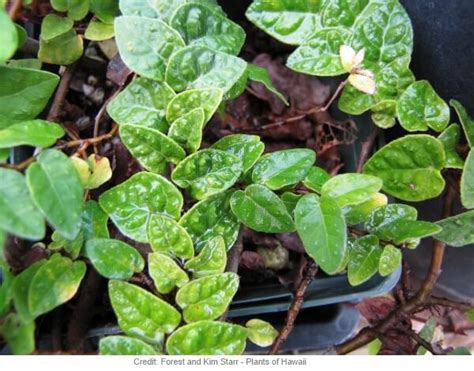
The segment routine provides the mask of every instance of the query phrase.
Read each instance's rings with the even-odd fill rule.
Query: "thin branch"
[[[443,353],[440,353],[434,349],[431,343],[422,338],[419,334],[414,331],[410,329],[404,329],[403,332],[409,336],[420,346],[421,346],[434,355],[440,355]]]
[[[371,133],[367,139],[362,143],[361,151],[358,162],[356,172],[361,173],[364,165],[367,161],[368,158],[372,152],[374,145],[379,133],[378,127],[374,126],[374,127]]]
[[[93,133],[93,137],[95,138],[99,136],[99,131],[101,122],[106,111],[108,105],[112,99],[113,99],[120,93],[121,89],[117,88],[114,92],[104,103],[97,114],[95,119]],[[98,151],[97,144],[94,144],[94,153],[98,153]]]
[[[346,79],[339,84],[335,92],[330,99],[326,105],[322,108],[321,108],[320,112],[324,112],[328,110],[340,94],[344,88],[347,84],[348,83],[348,79]]]
[[[8,14],[12,21],[16,21],[21,11],[22,7],[22,0],[14,0],[14,1],[10,8],[9,9]]]
[[[474,308],[474,305],[468,303],[458,302],[453,301],[449,299],[436,297],[431,297],[427,304],[434,306],[439,306],[446,307],[459,310],[460,311],[465,312],[470,310]]]

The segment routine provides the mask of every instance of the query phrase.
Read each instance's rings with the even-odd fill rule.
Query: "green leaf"
[[[43,120],[31,120],[29,121],[24,121],[10,126],[0,131],[0,148],[6,148],[23,145],[26,145],[45,148],[51,146],[60,138],[64,135],[64,131],[60,125]]]
[[[53,227],[67,239],[74,239],[79,232],[81,225],[80,220],[83,207],[83,190],[77,173],[69,158],[64,154],[57,150],[50,149],[42,152],[38,157],[36,162],[29,166],[26,173],[27,182],[33,201]]]
[[[118,319],[118,323],[121,329],[128,335],[142,340],[151,344],[162,344],[164,338],[164,334],[172,333],[181,321],[181,315],[174,307],[140,287],[121,281],[111,280],[108,285],[109,289],[109,296],[114,311]]]
[[[211,88],[209,89],[192,89],[179,94],[169,102],[167,109],[166,116],[167,121],[171,123],[195,109],[202,108],[205,113],[205,118],[204,122],[207,123],[212,117],[221,103],[223,95],[222,89],[215,89]]]
[[[90,0],[90,11],[95,14],[96,17],[101,21],[108,24],[113,24],[115,18],[119,13],[119,3],[117,0]],[[122,0],[120,3],[130,4],[136,2],[138,1]],[[142,1],[138,0],[139,3],[147,3]],[[124,12],[123,13],[125,15],[129,15]]]
[[[38,211],[33,202],[30,195],[24,176],[20,173],[13,170],[0,168],[0,176],[1,180],[0,187],[0,230],[19,236],[26,239],[39,240],[43,238],[45,234],[45,224],[42,214]]]
[[[252,181],[259,184],[262,184],[273,190],[277,190],[297,183],[304,179],[308,174],[316,159],[314,151],[307,149],[288,149],[274,152],[264,155],[255,165],[252,175]]]
[[[401,250],[396,248],[396,246],[388,245],[384,247],[379,261],[378,270],[381,276],[385,277],[391,274],[397,270],[401,266],[402,260],[402,254]]]
[[[147,0],[146,1],[140,0],[119,0],[119,6],[120,10],[123,15],[132,16],[136,16],[154,18],[158,17],[157,11],[153,7],[151,2]]]
[[[92,239],[86,242],[85,252],[87,256],[98,273],[109,279],[127,280],[131,278],[134,273],[141,272],[144,268],[144,260],[138,251],[133,247],[119,240],[103,239]]]
[[[382,347],[383,343],[377,338],[371,342],[367,345],[369,355],[378,355],[378,354]]]
[[[29,287],[28,294],[28,305],[31,315],[35,317],[46,313],[68,301],[75,295],[86,272],[86,266],[84,262],[80,261],[73,262],[71,259],[63,257],[59,255],[53,255],[45,264],[40,267],[38,271],[34,276]]]
[[[436,131],[441,132],[446,128],[449,123],[450,115],[449,105],[439,96],[428,81],[422,80],[414,83],[402,94],[397,104],[397,113],[401,126],[408,131],[425,131],[431,128]]]
[[[322,196],[327,196],[332,198],[337,202],[340,207],[355,205],[362,203],[369,200],[372,197],[382,188],[383,184],[382,180],[375,176],[360,174],[343,174],[334,177],[323,184],[321,191]]]
[[[395,126],[397,122],[396,117],[396,112],[397,100],[386,100],[378,103],[371,108],[373,113],[371,117],[375,125],[383,129],[387,129],[391,128]]]
[[[85,160],[78,157],[74,156],[70,158],[77,171],[81,181],[83,188],[88,189],[94,189],[98,188],[105,183],[111,179],[112,175],[112,171],[108,157],[102,157],[96,154],[92,154]]]
[[[369,232],[373,233],[377,232],[382,233],[384,229],[396,221],[416,221],[418,214],[417,210],[413,207],[407,205],[401,204],[390,204],[379,208],[375,209],[368,217],[366,221],[365,226]],[[387,236],[383,236],[382,239]]]
[[[440,195],[444,189],[445,183],[440,171],[444,168],[445,162],[444,150],[440,141],[435,138],[428,135],[409,135],[396,140],[385,146],[369,159],[364,168],[364,173],[377,176],[382,179],[384,185],[383,190],[393,196],[405,201],[422,201],[436,197]]]
[[[11,313],[3,320],[3,322],[0,327],[0,333],[7,343],[11,352],[15,355],[27,355],[32,353],[35,349],[35,322],[23,322],[17,314]]]
[[[204,125],[205,113],[202,108],[198,108],[188,112],[188,113],[175,120],[169,129],[168,136],[186,150],[190,153],[196,152],[201,146]]]
[[[474,209],[474,150],[471,150],[466,160],[461,180],[461,199],[463,206],[467,209]]]
[[[141,172],[134,175],[126,181],[102,194],[99,199],[99,203],[102,208],[110,217],[119,230],[125,235],[139,242],[147,242],[147,225],[152,214],[163,214],[175,219],[179,219],[183,201],[182,196],[178,189],[170,182],[160,175],[145,172]]]
[[[168,162],[177,164],[186,157],[186,153],[176,142],[157,130],[145,127],[133,125],[121,125],[119,130],[122,141],[131,153],[140,163],[147,170],[158,173],[164,173],[167,169]]]
[[[284,203],[287,210],[290,215],[293,215],[295,209],[298,202],[303,195],[301,194],[296,194],[289,192],[284,192],[280,197],[280,198],[283,202]]]
[[[276,0],[272,1],[262,0],[255,0],[248,9],[246,13],[247,18],[258,27],[281,42],[294,45],[300,45],[312,35],[321,25],[321,12],[323,5],[323,1],[308,1],[300,0],[294,1]]]
[[[267,69],[261,67],[257,65],[252,64],[248,64],[247,68],[248,78],[253,81],[263,84],[266,88],[285,103],[285,105],[289,106],[289,103],[283,94],[278,91],[276,87],[275,87]]]
[[[348,268],[348,275],[349,283],[353,286],[359,285],[371,278],[378,271],[380,258],[383,250],[379,245],[379,239],[373,235],[369,235],[360,238],[354,241],[350,248]]]
[[[104,23],[101,21],[96,20],[92,20],[87,27],[84,35],[86,39],[93,41],[102,41],[110,39],[114,37],[114,26],[111,24]]]
[[[133,71],[145,77],[155,80],[160,81],[164,80],[166,66],[172,54],[184,47],[184,42],[178,33],[161,20],[144,17],[134,16],[122,16],[115,19],[114,26],[117,45],[121,57],[125,64]]]
[[[419,333],[419,336],[423,339],[429,343],[431,343],[433,340],[434,335],[437,324],[437,323],[435,318],[430,318],[425,324]],[[417,351],[417,355],[422,355],[426,354],[427,350],[423,346],[419,346]]]
[[[72,18],[72,19],[77,21],[82,19],[88,14],[89,10],[89,0],[52,0],[51,3],[54,9],[62,12],[67,11],[68,13],[68,17]]]
[[[168,129],[168,124],[166,120],[166,109],[169,103],[176,95],[173,91],[165,82],[158,82],[142,78],[138,78],[133,81],[116,97],[111,101],[107,108],[107,112],[114,121],[120,124],[143,126],[153,128],[165,133]]]
[[[469,145],[472,149],[474,146],[474,121],[468,114],[466,110],[461,103],[455,100],[451,100],[450,103],[455,110],[459,118],[461,124],[465,133]]]
[[[313,192],[321,193],[322,187],[327,181],[331,179],[331,176],[326,172],[328,171],[316,166],[312,166],[306,177],[303,181],[304,186],[310,190],[315,191]]]
[[[149,254],[148,260],[149,274],[153,281],[159,293],[164,294],[168,294],[176,287],[181,287],[189,281],[189,277],[187,275],[176,263],[173,259],[166,255],[159,253]]]
[[[248,337],[250,341],[257,345],[261,347],[266,347],[271,346],[279,333],[270,323],[263,321],[259,319],[251,319],[245,325],[248,330]]]
[[[330,275],[339,272],[344,262],[347,246],[347,238],[346,223],[342,211],[334,199],[327,197],[319,197],[313,194],[309,194],[302,197],[298,203],[294,212],[296,227],[298,233],[308,254],[313,258],[323,271]]]
[[[192,258],[194,255],[193,243],[189,235],[183,227],[174,220],[166,216],[157,214],[151,216],[148,227],[148,236],[149,242],[153,251],[178,257],[184,260]]]
[[[474,243],[474,230],[472,227],[474,224],[474,210],[473,210],[448,218],[442,220],[437,222],[437,225],[441,227],[442,231],[435,236],[436,239],[446,243],[447,244],[454,247],[462,247]]]
[[[226,267],[227,259],[225,240],[222,237],[218,236],[206,242],[199,255],[190,260],[185,264],[185,268],[193,273],[193,277],[194,279],[216,274],[223,273]]]
[[[355,225],[364,222],[373,211],[378,208],[387,205],[389,199],[384,194],[380,193],[375,193],[371,198],[364,202],[357,205],[345,207],[344,206],[343,210],[346,220],[349,225]]]
[[[173,182],[183,189],[187,189],[192,197],[198,200],[203,199],[226,190],[233,186],[239,178],[242,173],[243,168],[241,160],[237,157],[224,151],[213,149],[206,149],[193,154],[182,161],[175,169],[172,174],[172,178]]]
[[[247,330],[241,326],[223,322],[211,321],[201,321],[189,324],[181,327],[168,338],[166,345],[167,354],[174,355],[241,355],[246,347]]]
[[[466,317],[469,321],[474,322],[474,309],[469,309],[471,310],[468,310],[465,314]]]
[[[49,41],[68,32],[73,28],[74,24],[73,20],[71,18],[58,16],[53,14],[49,14],[42,20],[41,31],[41,38],[45,41]]]
[[[0,117],[14,121],[27,120],[34,118],[45,108],[59,81],[59,76],[48,72],[22,68],[9,68],[0,66]]]
[[[438,136],[438,140],[442,143],[445,151],[446,157],[446,163],[445,167],[448,168],[463,169],[464,165],[464,161],[459,155],[456,149],[456,147],[459,143],[461,132],[460,126],[457,124],[452,124],[447,128]]]
[[[18,46],[18,34],[15,25],[12,21],[9,16],[4,9],[0,9],[0,36],[1,34],[0,42],[3,48],[0,48],[0,63],[5,61],[9,59],[14,55],[16,50]]]
[[[178,31],[187,45],[192,45],[205,46],[216,51],[235,55],[239,54],[245,40],[245,32],[240,26],[226,18],[222,13],[213,9],[205,4],[193,3],[189,3],[181,6],[175,11],[170,22],[171,27]]]
[[[225,241],[227,249],[230,249],[236,240],[239,232],[240,224],[234,215],[231,210],[229,201],[233,191],[224,192],[208,198],[195,204],[181,219],[179,223],[188,233],[192,240],[197,252],[200,252],[206,242],[217,236],[222,236]]]
[[[449,353],[447,354],[450,355],[455,355],[468,356],[472,355],[470,350],[468,348],[464,347],[457,347]]]
[[[5,163],[8,159],[10,156],[10,149],[5,148],[1,148],[3,149],[0,149],[0,163]]]
[[[110,336],[100,339],[99,344],[99,355],[119,355],[123,356],[130,355],[139,355],[143,356],[150,355],[158,355],[157,351],[150,345],[138,339],[130,337],[122,336]]]
[[[82,228],[84,235],[84,240],[86,241],[95,238],[109,238],[109,233],[107,225],[108,220],[108,216],[102,209],[96,201],[90,200],[86,202],[84,210],[82,214]]]
[[[48,246],[48,250],[57,250],[62,249],[74,260],[78,258],[80,254],[84,244],[84,235],[82,229],[75,238],[71,240],[65,239],[61,234],[56,231],[52,234],[51,238],[52,242]]]
[[[176,302],[183,311],[183,317],[185,321],[189,323],[204,320],[211,320],[215,319],[225,312],[237,290],[239,286],[239,278],[237,274],[229,272],[205,277],[194,280],[182,287],[176,294]]]
[[[247,226],[255,231],[269,233],[282,233],[295,231],[295,227],[292,219],[288,212],[284,203],[279,197],[265,186],[255,184],[249,186],[243,191],[238,191],[234,193],[230,201],[231,207],[233,212],[240,221]]]
[[[229,54],[218,52],[203,46],[189,46],[178,51],[170,59],[166,71],[166,81],[174,90],[179,92],[190,89],[203,88],[219,88],[225,93],[229,91],[245,72],[248,64],[243,60]]]

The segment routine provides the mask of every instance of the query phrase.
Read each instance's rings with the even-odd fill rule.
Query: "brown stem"
[[[10,8],[9,9],[8,13],[10,18],[13,20],[11,21],[16,21],[19,15],[22,8],[22,0],[14,0],[14,1]]]
[[[327,103],[323,108],[321,108],[320,112],[324,112],[328,110],[340,94],[344,88],[347,84],[348,82],[348,78],[340,83],[335,92]]]
[[[275,340],[269,353],[271,355],[276,355],[291,333],[294,328],[294,324],[303,303],[305,293],[308,287],[314,278],[318,270],[316,263],[312,259],[306,263],[305,271],[302,279],[296,291],[291,305],[288,311],[284,326],[281,330],[276,340]]]
[[[36,156],[33,156],[25,160],[18,164],[0,164],[0,167],[20,171],[24,170],[30,164],[36,159]]]
[[[430,352],[431,354],[435,355],[439,355],[442,353],[440,353],[433,348],[432,344],[424,339],[418,334],[414,331],[410,329],[409,329],[402,331],[404,332],[409,336],[420,346],[421,346]]]
[[[114,92],[104,103],[100,109],[95,119],[94,126],[93,134],[93,138],[95,138],[99,136],[99,130],[101,122],[106,111],[106,109],[111,100],[115,98],[121,90],[117,88]],[[98,150],[96,142],[94,145],[94,153],[98,154]]]
[[[378,127],[374,127],[371,133],[367,139],[362,143],[361,151],[358,162],[356,172],[361,173],[364,165],[366,163],[369,156],[372,152],[374,145],[379,133]]]
[[[446,307],[456,309],[463,312],[473,309],[474,305],[468,303],[456,302],[449,299],[444,298],[434,297],[432,296],[428,302],[429,305]]]

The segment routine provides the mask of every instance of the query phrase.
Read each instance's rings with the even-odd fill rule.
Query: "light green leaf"
[[[186,150],[190,153],[196,152],[201,146],[204,125],[205,113],[202,108],[198,108],[188,112],[188,113],[175,120],[169,129],[168,136]]]
[[[144,268],[144,260],[138,251],[133,247],[119,240],[103,239],[92,239],[87,241],[85,249],[86,255],[99,274],[109,279],[127,280],[131,278],[134,273],[141,272]]]
[[[57,150],[50,149],[42,152],[38,157],[36,162],[29,166],[26,173],[27,182],[33,201],[53,227],[67,239],[74,239],[79,232],[81,225],[80,220],[83,207],[83,190],[77,173],[69,158],[64,154]]]
[[[264,155],[255,165],[252,175],[252,181],[256,183],[262,184],[273,190],[277,190],[297,183],[304,179],[308,174],[316,159],[314,151],[307,149],[289,149],[274,152]]]
[[[121,57],[125,64],[133,71],[145,77],[159,81],[163,81],[165,74],[165,68],[171,55],[184,47],[184,42],[178,33],[161,20],[144,17],[134,16],[122,16],[115,19],[114,26],[117,45]]]
[[[386,245],[383,249],[382,253],[380,257],[378,269],[380,275],[384,277],[389,275],[396,271],[401,265],[402,261],[402,254],[401,250],[396,248],[397,247],[390,245]]]
[[[397,105],[397,113],[401,126],[408,131],[425,131],[429,128],[439,132],[443,131],[449,123],[450,115],[449,107],[445,101],[438,95],[428,81],[423,80],[413,83],[401,96]]]
[[[16,313],[10,313],[3,321],[0,327],[0,333],[7,343],[11,352],[15,355],[27,355],[32,353],[35,349],[35,322],[24,322]]]
[[[92,20],[87,27],[84,35],[86,39],[93,41],[102,41],[110,39],[114,37],[114,26],[111,24],[104,23],[101,21],[96,20]]]
[[[369,355],[378,355],[378,354],[382,347],[383,343],[377,338],[371,342],[367,345]]]
[[[168,294],[176,287],[181,287],[189,281],[189,278],[185,272],[179,267],[175,261],[168,256],[160,253],[151,253],[148,258],[148,268],[150,277],[152,278],[159,293],[164,294]]]
[[[18,46],[18,34],[15,25],[12,21],[9,16],[4,9],[0,9],[0,43],[2,46],[0,49],[0,63],[5,61],[9,59],[14,55],[16,50]]]
[[[425,324],[419,333],[419,336],[423,339],[429,343],[431,343],[433,340],[434,335],[437,324],[437,323],[435,318],[430,318]],[[427,350],[423,346],[419,346],[417,351],[417,355],[422,355],[426,354]]]
[[[241,355],[246,347],[247,330],[241,326],[223,322],[211,321],[200,321],[198,322],[189,324],[181,327],[168,338],[166,345],[167,353],[171,355]]]
[[[359,285],[371,278],[378,271],[380,258],[383,250],[379,245],[379,239],[373,235],[369,235],[360,238],[354,241],[350,248],[348,268],[348,275],[349,283],[353,286]]]
[[[346,220],[349,225],[355,225],[364,222],[373,211],[378,208],[387,205],[389,199],[384,194],[380,193],[375,193],[371,198],[364,202],[357,205],[345,207],[344,206],[343,210]]]
[[[276,87],[275,87],[267,69],[261,67],[257,65],[252,64],[248,64],[247,68],[248,78],[253,81],[263,84],[266,88],[268,90],[283,101],[288,107],[289,103],[283,94],[278,91]]]
[[[355,205],[362,203],[369,200],[372,197],[382,188],[383,184],[382,180],[375,176],[360,174],[344,174],[333,177],[323,184],[321,191],[322,196],[328,196],[334,199],[340,207]]]
[[[205,113],[205,118],[204,122],[207,123],[212,117],[221,103],[223,97],[223,93],[221,89],[215,89],[211,88],[209,89],[192,89],[179,94],[171,100],[167,107],[166,116],[167,121],[171,123],[193,110],[201,107]]]
[[[438,136],[438,140],[442,143],[445,151],[446,157],[446,163],[445,167],[448,168],[463,169],[464,165],[464,161],[459,155],[456,149],[456,147],[459,143],[461,131],[459,124],[452,124],[447,128]]]
[[[206,242],[217,236],[222,236],[225,241],[227,249],[230,249],[236,240],[239,232],[240,224],[234,215],[231,210],[229,199],[234,192],[230,191],[215,195],[195,204],[181,219],[179,223],[188,233],[192,240],[197,252],[200,252]]]
[[[240,26],[226,18],[222,13],[213,9],[206,4],[192,3],[181,5],[174,13],[170,22],[171,27],[178,31],[187,45],[194,45],[205,46],[213,50],[235,55],[239,54],[245,40],[245,32]]]
[[[73,262],[71,259],[63,257],[59,255],[53,255],[46,263],[42,265],[32,279],[28,292],[28,305],[31,315],[35,317],[46,313],[68,301],[75,295],[86,272],[86,266],[84,262],[80,261]]]
[[[151,355],[158,355],[157,351],[150,345],[138,339],[130,337],[122,336],[110,336],[100,339],[99,344],[99,355],[118,355],[122,356],[131,355],[138,355],[142,356]]]
[[[175,169],[172,174],[172,179],[175,184],[182,188],[187,189],[193,198],[200,200],[226,190],[233,186],[239,178],[242,173],[243,168],[241,160],[237,157],[229,153],[220,150],[212,149],[206,149],[193,154],[182,161]]]
[[[383,190],[393,196],[405,201],[421,201],[434,198],[440,195],[444,188],[445,182],[440,172],[444,168],[445,162],[444,150],[440,141],[433,137],[428,135],[409,135],[396,140],[385,146],[369,159],[364,168],[364,173],[376,176],[382,179],[384,185]]]
[[[309,189],[317,193],[321,193],[323,185],[332,177],[326,172],[328,171],[316,166],[312,166],[306,177],[303,181],[304,186]]]
[[[0,149],[0,163],[5,163],[8,159],[10,156],[10,149],[5,148],[1,148],[3,149]]]
[[[461,180],[461,199],[463,206],[467,209],[474,209],[474,150],[471,150],[466,160]]]
[[[89,10],[89,0],[52,0],[51,3],[54,9],[61,11],[67,11],[70,18],[77,21],[82,19],[88,14]]]
[[[82,214],[82,228],[84,235],[84,239],[85,241],[89,240],[93,238],[109,238],[109,233],[107,225],[108,220],[108,216],[102,209],[96,201],[90,200],[86,202],[84,210]]]
[[[280,197],[280,198],[283,202],[284,203],[287,210],[290,215],[293,215],[295,209],[298,202],[303,195],[301,194],[296,194],[289,192],[284,192]]]
[[[234,193],[230,201],[232,211],[241,222],[253,230],[260,232],[271,233],[282,233],[295,231],[295,227],[292,219],[288,212],[284,203],[279,197],[265,186],[255,184],[249,186],[243,191],[238,191]]]
[[[185,321],[189,323],[204,320],[212,320],[218,317],[225,312],[233,297],[237,291],[239,286],[239,278],[237,274],[228,272],[226,273],[203,277],[192,281],[181,288],[176,295],[176,302],[183,311],[183,317]]]
[[[131,153],[140,163],[147,170],[158,173],[165,173],[168,163],[178,164],[186,155],[185,151],[174,141],[159,131],[151,128],[133,125],[121,125],[119,130],[122,141]]]
[[[45,225],[43,216],[37,209],[32,200],[24,177],[22,174],[13,170],[0,168],[0,179],[2,180],[0,184],[0,230],[19,236],[26,239],[39,240],[43,238],[45,233]]]
[[[23,145],[26,145],[45,148],[51,146],[60,138],[64,135],[64,131],[60,125],[43,120],[29,120],[14,124],[0,131],[0,148],[6,148]]]
[[[342,211],[335,201],[328,197],[319,197],[313,194],[308,194],[301,198],[294,211],[296,227],[298,233],[308,254],[313,258],[323,271],[330,275],[339,272],[344,262],[347,246],[347,238],[346,223]]]
[[[436,239],[446,243],[447,244],[454,247],[462,247],[474,243],[474,228],[471,227],[474,225],[474,210],[473,210],[448,218],[442,220],[437,222],[437,225],[441,227],[442,231],[435,236]]]
[[[105,183],[111,179],[112,175],[112,171],[108,157],[102,157],[96,154],[92,154],[85,160],[75,156],[71,157],[71,160],[77,171],[82,184],[83,188],[88,189],[94,189],[98,188]]]
[[[152,250],[158,252],[165,254],[169,254],[173,256],[178,257],[184,260],[192,258],[194,255],[194,250],[192,241],[185,229],[174,220],[164,215],[155,214],[151,216],[148,227],[148,237]]]
[[[226,267],[227,259],[225,240],[222,237],[218,236],[206,242],[199,255],[190,260],[185,264],[185,268],[193,273],[193,277],[194,279],[216,274],[223,273]]]
[[[160,345],[163,342],[165,334],[172,333],[181,321],[181,315],[174,307],[140,287],[121,281],[111,280],[108,285],[109,289],[109,296],[114,311],[118,319],[118,323],[121,329],[128,335],[142,340],[148,343]]]
[[[157,174],[142,172],[134,175],[126,181],[102,194],[99,199],[99,203],[102,208],[110,217],[119,230],[125,235],[139,242],[147,242],[147,225],[152,214],[163,214],[176,219],[180,218],[180,213],[183,203],[183,198],[179,191],[173,184],[163,177]]]
[[[179,92],[190,89],[203,88],[219,88],[226,94],[245,72],[248,64],[243,60],[229,54],[218,52],[203,46],[188,46],[173,54],[169,61],[166,71],[166,81],[174,90]]]
[[[22,68],[10,68],[0,66],[0,117],[13,121],[28,120],[36,117],[45,108],[59,81],[59,76],[48,72]]]
[[[84,235],[81,230],[78,235],[72,240],[65,239],[62,235],[55,231],[51,237],[52,242],[48,246],[48,250],[57,250],[62,249],[74,260],[78,258],[81,252],[82,248],[84,244]]]
[[[455,110],[459,118],[460,122],[462,126],[469,145],[472,149],[474,146],[474,121],[468,114],[466,110],[461,103],[455,100],[451,100],[450,103]]]
[[[119,0],[119,7],[122,14],[128,16],[136,16],[154,18],[158,18],[157,11],[153,7],[151,1],[147,0]]]
[[[138,78],[133,81],[116,97],[111,101],[107,108],[107,112],[114,121],[120,124],[143,126],[149,127],[165,133],[168,129],[168,124],[165,118],[168,104],[176,96],[173,91],[165,82],[158,82],[142,78]]]
[[[41,38],[46,41],[49,41],[68,32],[73,28],[74,24],[73,20],[71,18],[58,16],[54,14],[49,14],[42,20],[41,31]]]
[[[372,112],[373,112],[371,117],[375,125],[383,129],[387,129],[391,128],[395,126],[397,122],[396,117],[396,112],[397,100],[386,100],[378,103],[372,107]]]
[[[245,325],[248,330],[248,337],[250,341],[257,345],[261,347],[266,347],[271,346],[279,333],[270,323],[263,321],[259,319],[251,319]]]

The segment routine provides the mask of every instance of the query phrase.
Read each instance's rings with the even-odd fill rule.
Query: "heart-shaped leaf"
[[[100,339],[99,344],[99,355],[118,355],[122,356],[131,355],[139,355],[143,356],[150,355],[158,355],[157,351],[150,345],[138,339],[130,337],[122,336],[110,336]]]
[[[345,214],[346,222],[350,225],[356,225],[365,221],[368,217],[374,210],[388,204],[388,197],[381,193],[375,193],[371,198],[364,202],[353,206],[348,206],[343,208],[344,216]]]
[[[449,105],[439,96],[428,81],[422,80],[414,83],[403,93],[398,101],[397,108],[397,113],[400,123],[405,130],[410,131],[425,131],[429,128],[439,132],[443,131],[449,123],[450,115]]]
[[[164,339],[164,335],[173,332],[181,321],[181,315],[174,307],[140,287],[121,281],[111,280],[108,285],[109,289],[109,296],[114,311],[117,317],[119,326],[127,335],[138,338],[148,343],[160,345]]]
[[[114,27],[117,46],[122,59],[131,70],[145,77],[159,81],[163,81],[165,76],[165,69],[171,55],[185,46],[184,42],[178,33],[161,20],[144,17],[134,16],[122,16],[115,19]]]
[[[303,181],[304,186],[309,189],[315,192],[320,193],[324,184],[332,177],[327,173],[327,171],[323,169],[316,166],[312,166],[306,177]]]
[[[204,320],[212,320],[218,317],[225,312],[233,297],[237,291],[239,286],[239,278],[237,274],[229,272],[205,277],[194,280],[182,287],[176,295],[176,302],[183,311],[183,317],[185,321],[189,323]]]
[[[239,79],[246,72],[247,64],[244,60],[229,54],[218,52],[203,46],[189,46],[175,53],[170,59],[166,71],[166,81],[174,90],[179,92],[190,89],[201,88],[219,88],[225,93],[229,91]]]
[[[474,209],[474,150],[471,150],[466,160],[461,180],[461,199],[463,206],[467,209]]]
[[[402,254],[401,250],[391,245],[388,245],[383,248],[383,251],[380,257],[378,270],[381,276],[385,277],[391,274],[397,270],[401,266],[402,262]]]
[[[67,17],[63,17],[53,14],[49,14],[42,20],[41,33],[41,38],[47,41],[51,40],[69,31],[73,28],[74,22],[71,18]]]
[[[218,236],[206,242],[199,255],[190,260],[185,264],[185,268],[193,273],[193,278],[200,278],[206,276],[223,273],[225,269],[227,261],[227,257],[225,241],[222,237]]]
[[[69,158],[64,154],[57,150],[50,149],[42,152],[38,157],[36,162],[29,166],[26,173],[27,183],[33,200],[36,205],[44,215],[50,224],[62,235],[68,239],[74,239],[79,232],[81,225],[80,220],[83,207],[83,189],[81,185],[79,177]]]
[[[194,257],[194,252],[193,243],[189,235],[183,227],[174,220],[164,215],[152,215],[149,222],[148,229],[148,238],[153,251],[178,257],[185,260]]]
[[[177,95],[168,105],[166,115],[167,121],[171,123],[195,109],[202,108],[205,113],[205,124],[210,120],[218,108],[222,101],[223,93],[221,89],[208,88],[210,89],[194,89],[183,92]]]
[[[248,64],[247,69],[248,79],[255,82],[263,84],[267,90],[271,92],[280,99],[281,99],[288,107],[289,103],[283,94],[275,87],[267,69],[261,67],[257,65],[252,64]],[[243,88],[245,90],[246,83]]]
[[[340,271],[343,265],[345,258],[347,246],[347,238],[346,223],[342,211],[334,199],[327,197],[319,197],[313,194],[308,194],[301,198],[296,207],[294,213],[297,232],[301,239],[308,254],[313,258],[323,271],[329,274],[334,274]]]
[[[0,168],[0,176],[1,180],[0,187],[0,230],[28,239],[39,240],[43,238],[45,233],[45,225],[43,216],[37,209],[32,200],[24,177],[22,174],[13,170]]]
[[[144,268],[144,260],[138,251],[133,247],[119,240],[103,239],[92,239],[86,242],[85,252],[87,256],[96,270],[103,276],[109,279],[129,280],[134,273],[141,272]]]
[[[90,4],[89,0],[86,1],[82,0],[51,0],[51,4],[54,9],[61,12],[67,12],[68,18],[70,18],[77,21],[82,19],[86,16],[89,11]]]
[[[295,227],[292,219],[288,212],[284,203],[276,194],[264,186],[255,184],[249,186],[243,191],[238,191],[234,193],[230,201],[231,207],[233,212],[242,223],[255,231],[269,233],[282,233],[295,231]]]
[[[89,23],[85,31],[84,37],[89,40],[94,41],[102,41],[110,39],[114,37],[114,28],[113,24],[108,24],[97,20],[93,20],[89,22]]]
[[[243,164],[243,172],[244,174],[252,168],[264,151],[265,146],[258,136],[241,134],[237,134],[233,135],[227,135],[212,145],[212,148],[224,151],[240,158]]]
[[[242,173],[243,168],[241,160],[237,157],[224,151],[213,149],[204,149],[188,157],[179,164],[172,173],[172,179],[175,184],[182,188],[187,189],[193,198],[200,200],[226,190],[235,184]]]
[[[442,231],[435,236],[436,239],[446,243],[447,244],[454,247],[462,247],[474,243],[474,230],[472,227],[474,224],[474,210],[441,220],[436,224],[442,228]]]
[[[360,174],[343,174],[334,177],[326,182],[322,187],[321,194],[324,196],[328,196],[334,199],[340,207],[355,205],[359,204],[368,200],[372,197],[382,188],[383,184],[382,180],[375,176]]]
[[[270,153],[263,156],[255,165],[252,175],[252,182],[262,184],[273,190],[277,190],[297,183],[304,179],[308,174],[316,159],[314,151],[307,149],[290,149]]]
[[[230,249],[236,240],[239,232],[240,224],[232,212],[230,206],[230,198],[233,192],[224,192],[208,198],[195,204],[181,219],[179,223],[188,233],[192,240],[197,252],[200,252],[206,242],[217,236],[222,236],[225,241],[227,249]]]
[[[379,244],[379,239],[373,235],[368,235],[355,240],[350,247],[348,269],[348,276],[349,282],[353,287],[361,284],[369,279],[378,272],[380,258],[383,251]]]
[[[151,172],[162,173],[166,171],[168,162],[178,164],[186,155],[185,151],[174,141],[159,131],[154,129],[132,125],[121,125],[119,130],[122,141],[131,153],[140,163],[144,167]]]
[[[165,178],[157,174],[142,172],[133,176],[126,181],[102,194],[99,199],[100,206],[110,217],[119,230],[125,235],[139,242],[147,242],[147,225],[152,214],[163,214],[175,219],[180,218],[180,213],[183,203],[183,199],[181,194],[177,188]]]
[[[458,116],[461,123],[467,139],[469,145],[472,149],[474,146],[474,121],[468,114],[466,110],[461,103],[455,100],[451,100],[450,103],[455,110]]]
[[[170,293],[175,287],[181,287],[189,281],[189,277],[187,275],[177,264],[174,260],[165,254],[157,253],[149,254],[148,261],[149,262],[148,267],[150,277],[152,278],[159,293],[166,294]]]
[[[0,51],[0,63],[12,58],[18,46],[18,34],[15,25],[8,15],[4,9],[0,9],[0,33],[2,36],[2,47]]]
[[[169,130],[168,136],[190,153],[196,152],[200,148],[202,139],[205,116],[204,110],[202,108],[198,108],[191,111],[174,121]]]
[[[452,124],[447,128],[438,136],[438,140],[442,143],[445,151],[446,157],[446,163],[445,167],[448,168],[463,169],[464,165],[464,161],[457,152],[456,148],[459,143],[461,132],[460,126],[457,124]]]
[[[167,353],[171,355],[238,355],[242,354],[246,346],[247,330],[241,326],[223,322],[209,321],[201,321],[189,324],[181,327],[168,338],[166,345]]]
[[[166,83],[154,81],[143,78],[138,78],[132,82],[118,95],[113,99],[107,107],[107,111],[111,118],[119,124],[136,125],[149,127],[165,133],[168,129],[168,124],[165,117],[168,104],[175,97],[175,93]]]
[[[440,141],[433,137],[428,135],[409,135],[396,140],[385,146],[370,158],[364,168],[364,173],[376,176],[382,179],[384,185],[383,190],[393,196],[405,201],[421,201],[434,198],[440,195],[444,188],[445,182],[440,172],[444,168],[445,162],[444,150]]]
[[[259,319],[251,319],[245,325],[248,330],[248,337],[250,341],[257,345],[261,347],[267,347],[273,344],[279,333],[270,323],[263,321]]]
[[[25,121],[12,125],[7,128],[0,131],[0,148],[7,148],[22,145],[27,145],[44,148],[52,145],[60,138],[64,135],[64,130],[57,124],[42,120],[32,120],[28,121]]]
[[[98,188],[103,184],[110,180],[112,176],[112,171],[108,157],[101,157],[95,154],[92,154],[85,160],[75,156],[71,157],[71,160],[76,169],[80,179],[82,185],[84,189],[94,189]]]
[[[196,45],[205,46],[214,50],[235,55],[239,54],[245,40],[245,32],[240,26],[226,18],[222,13],[213,9],[206,4],[192,3],[188,3],[178,8],[174,14],[170,22],[171,27],[178,31],[187,45]]]

